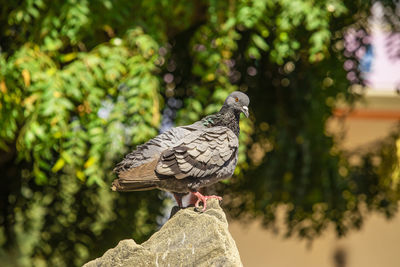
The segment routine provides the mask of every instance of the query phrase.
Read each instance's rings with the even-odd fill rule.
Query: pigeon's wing
[[[162,153],[164,151],[175,146],[183,141],[186,136],[197,130],[189,127],[176,127],[165,132],[150,140],[146,143],[137,147],[134,151],[126,155],[126,157],[113,169],[118,175],[118,180],[119,184],[129,185],[131,188],[135,183],[135,186],[141,184],[145,185],[159,181],[160,177],[156,174],[155,169]]]
[[[120,175],[127,171],[134,169],[158,159],[162,152],[165,150],[175,146],[178,142],[179,144],[183,138],[194,130],[181,127],[176,127],[169,130],[161,134],[150,140],[144,144],[140,145],[133,151],[125,156],[125,157],[121,162],[117,164],[113,171]]]
[[[201,178],[219,174],[223,168],[226,168],[232,160],[236,160],[238,145],[238,137],[227,127],[218,126],[195,131],[185,137],[174,147],[166,150],[162,153],[156,168],[156,172],[162,175],[172,176],[178,179],[182,179],[188,177],[194,177]]]

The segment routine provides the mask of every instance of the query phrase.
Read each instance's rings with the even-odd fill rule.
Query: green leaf
[[[256,34],[253,34],[252,37],[253,42],[255,43],[257,47],[258,47],[264,51],[267,51],[269,48],[268,44],[267,44],[263,38]]]
[[[65,164],[65,162],[63,158],[59,158],[52,168],[52,172],[55,172],[53,173],[57,172],[61,169],[62,169]]]

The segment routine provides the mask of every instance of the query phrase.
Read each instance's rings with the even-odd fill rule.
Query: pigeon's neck
[[[239,136],[240,129],[239,124],[240,115],[240,111],[234,110],[234,109],[224,105],[219,112],[213,115],[208,116],[203,119],[203,125],[207,127],[222,126],[226,127],[230,129],[234,132],[236,136]]]

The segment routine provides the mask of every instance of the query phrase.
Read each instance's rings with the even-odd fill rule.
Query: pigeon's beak
[[[248,118],[249,114],[248,107],[247,106],[243,106],[242,109],[242,111],[247,118]]]

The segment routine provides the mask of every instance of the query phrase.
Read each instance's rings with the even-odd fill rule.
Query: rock
[[[178,266],[242,266],[238,250],[234,241],[228,230],[228,225],[225,214],[219,205],[217,200],[209,200],[206,211],[201,213],[192,208],[181,209],[169,220],[165,224],[160,230],[152,235],[149,240],[140,245],[136,244],[134,240],[130,239],[120,241],[118,245],[114,248],[110,249],[101,257],[86,263],[83,267],[130,266],[169,266],[173,267]]]

